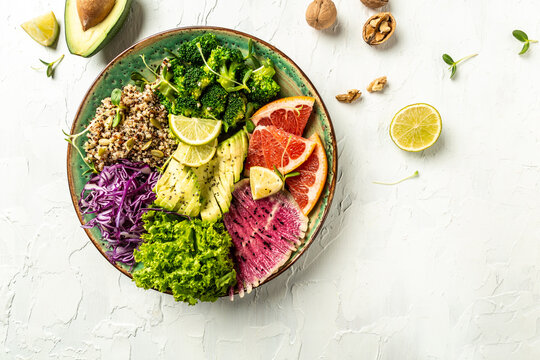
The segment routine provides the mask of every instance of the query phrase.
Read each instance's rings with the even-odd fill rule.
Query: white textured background
[[[0,136],[0,359],[365,359],[369,360],[510,359],[540,359],[540,115],[540,44],[533,45],[528,56],[517,56],[521,45],[510,36],[513,29],[522,28],[533,38],[540,38],[540,3],[536,0],[389,0],[398,24],[397,32],[386,48],[369,48],[361,39],[361,26],[373,12],[356,0],[337,0],[338,25],[330,31],[318,32],[305,25],[304,14],[308,1],[218,0],[136,0],[122,32],[100,53],[89,60],[68,55],[63,33],[56,51],[37,46],[19,27],[21,22],[52,9],[63,24],[63,0],[25,0],[0,2],[2,40],[0,80],[3,107]],[[130,44],[159,31],[197,24],[225,26],[251,33],[277,46],[299,64],[317,86],[331,113],[338,138],[340,170],[334,205],[324,229],[311,248],[290,271],[244,299],[232,303],[227,300],[191,307],[174,302],[170,296],[139,289],[103,259],[80,227],[68,195],[65,164],[66,145],[60,129],[68,129],[86,89],[108,61]],[[442,113],[444,130],[437,144],[421,154],[408,154],[396,148],[387,134],[390,120],[399,108],[415,102],[429,102]],[[334,95],[355,86],[363,90],[373,78],[387,74],[390,84],[383,94],[365,94],[360,102],[348,105],[335,102]],[[440,57],[446,51],[456,59],[477,52],[481,55],[461,66],[452,82]],[[30,67],[39,65],[38,58],[53,60],[66,52],[53,81]],[[408,175],[419,169],[421,177],[393,187],[374,185],[372,181],[393,181]]]

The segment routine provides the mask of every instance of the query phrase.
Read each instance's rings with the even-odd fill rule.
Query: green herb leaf
[[[457,66],[455,64],[453,65],[452,65],[451,69],[451,73],[450,78],[452,79],[454,76],[457,70]]]
[[[121,99],[122,90],[118,88],[116,88],[112,91],[111,96],[111,101],[113,105],[118,106],[119,106]]]
[[[451,66],[454,65],[454,61],[451,56],[447,54],[443,54],[442,57],[446,64],[451,65]]]
[[[518,41],[522,42],[526,42],[530,39],[528,39],[528,35],[524,32],[520,30],[514,30],[512,33],[513,35]]]
[[[396,185],[407,180],[417,177],[419,177],[419,171],[415,171],[413,174],[407,177],[402,179],[395,182],[388,183],[384,182],[379,182],[375,181],[373,182],[374,184],[383,185]]]
[[[530,42],[528,41],[526,41],[525,44],[524,44],[522,49],[519,53],[519,55],[521,55],[525,54],[528,50],[530,46]]]

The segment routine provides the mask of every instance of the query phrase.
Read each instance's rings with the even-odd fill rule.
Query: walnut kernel
[[[382,91],[386,85],[387,81],[387,77],[385,76],[381,77],[380,77],[374,80],[368,85],[367,90],[367,91],[371,93],[374,92]]]
[[[355,89],[350,89],[346,94],[342,94],[336,95],[336,99],[341,102],[350,103],[358,99],[359,99],[362,94],[359,90]]]

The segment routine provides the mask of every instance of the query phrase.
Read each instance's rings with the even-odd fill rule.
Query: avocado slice
[[[230,204],[232,200],[232,194],[235,182],[240,179],[245,158],[247,154],[248,142],[246,132],[242,130],[231,137],[219,144],[214,158],[208,163],[194,170],[198,174],[199,182],[201,186],[201,195],[204,199],[201,209],[201,216],[203,220],[213,221],[217,220],[225,213],[229,211]]]
[[[172,158],[170,162],[162,176],[163,182],[155,187],[157,197],[155,202],[159,206],[167,210],[176,212],[182,215],[195,216],[199,214],[201,205],[200,200],[200,189],[197,177],[191,169],[182,165]]]
[[[76,0],[66,0],[65,5],[65,35],[69,51],[73,54],[88,57],[92,56],[101,50],[116,34],[122,26],[129,12],[131,6],[132,0],[116,0],[114,5],[108,15],[98,24],[84,31],[78,13]]]

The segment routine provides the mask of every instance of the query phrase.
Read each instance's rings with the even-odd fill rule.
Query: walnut
[[[379,8],[388,4],[388,0],[361,0],[364,5],[370,8],[374,9]]]
[[[379,13],[369,18],[366,22],[363,29],[363,37],[364,41],[370,45],[379,45],[385,42],[394,34],[396,26],[396,22],[392,14],[388,12]]]
[[[358,99],[359,99],[362,94],[359,90],[355,89],[350,89],[352,90],[348,90],[347,94],[342,94],[336,95],[336,99],[341,102],[351,103],[352,102]]]
[[[326,29],[330,27],[335,23],[337,16],[337,11],[335,5],[332,0],[314,0],[308,7],[306,11],[306,20],[309,25],[318,30]]]
[[[371,93],[374,92],[378,92],[383,90],[387,82],[387,77],[385,76],[381,77],[380,77],[374,80],[368,85],[367,90],[367,91]]]

